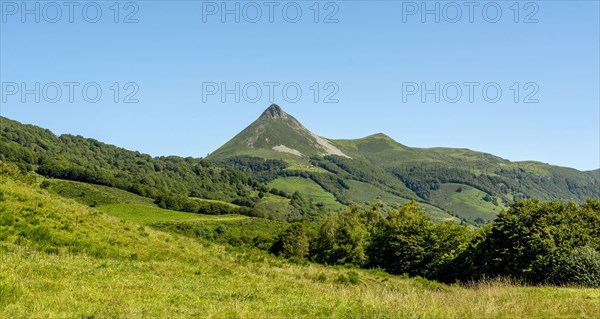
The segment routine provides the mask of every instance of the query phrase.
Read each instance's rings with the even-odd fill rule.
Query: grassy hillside
[[[297,265],[253,249],[247,250],[234,249],[156,230],[144,225],[118,218],[39,188],[39,178],[22,176],[15,170],[0,163],[0,258],[0,317],[11,318],[188,318],[192,317],[213,318],[365,318],[503,318],[596,317],[600,312],[600,290],[545,287],[523,287],[505,282],[484,282],[471,287],[447,286],[420,279],[409,279],[374,271],[327,267],[313,264]],[[148,209],[168,219],[181,219],[177,212],[156,212],[147,205],[127,204],[142,210]]]
[[[214,242],[233,244],[237,246],[244,246],[259,247],[267,251],[282,227],[282,222],[239,215],[207,215],[181,212],[134,204],[112,204],[97,207],[100,211],[126,220],[149,226],[155,229],[164,230],[171,233],[184,235],[191,238]]]
[[[345,192],[348,198],[353,198],[359,203],[367,205],[378,203],[382,205],[384,210],[391,208],[397,208],[401,206],[409,200],[387,192],[371,184],[353,180],[348,180],[347,183],[349,187]],[[421,205],[426,212],[429,218],[435,222],[452,221],[458,222],[458,219],[450,215],[438,207],[423,203]]]
[[[142,224],[149,224],[157,222],[188,222],[235,221],[244,220],[250,218],[242,215],[208,215],[175,211],[142,205],[134,204],[111,204],[99,206],[98,209],[103,212],[120,218],[126,220]]]
[[[475,188],[469,186],[449,183],[441,185],[438,190],[432,192],[431,201],[449,213],[458,215],[462,218],[471,223],[480,225],[493,221],[501,210],[506,208],[501,201],[496,200],[497,204],[492,203],[490,199],[486,201],[490,196],[486,197],[487,194]]]
[[[232,156],[249,155],[272,159],[281,159],[293,163],[298,163],[307,164],[310,156],[327,154],[327,152],[319,142],[317,137],[308,130],[293,117],[282,110],[276,105],[271,105],[261,116],[229,141],[208,156],[209,159],[219,161]]]
[[[94,206],[123,203],[126,204],[137,204],[151,206],[156,206],[150,198],[140,196],[126,191],[111,187],[80,182],[55,179],[46,179],[41,186],[63,197],[73,199],[83,204]]]
[[[224,215],[211,215],[183,212],[159,208],[150,199],[118,189],[104,186],[85,183],[52,179],[47,179],[42,183],[43,187],[66,198],[70,198],[76,201],[96,208],[100,211],[128,221],[150,226],[156,229],[162,229],[200,239],[242,245],[256,246],[260,245],[264,246],[272,242],[281,228],[280,222],[232,214]],[[192,200],[214,204],[225,205],[235,208],[240,207],[230,203],[212,200],[193,198]],[[288,199],[283,199],[288,203]]]
[[[34,171],[46,177],[90,183],[117,188],[162,202],[162,206],[178,210],[191,203],[185,201],[189,197],[203,198],[231,202],[235,200],[248,200],[250,194],[261,186],[259,182],[247,175],[233,168],[225,168],[213,165],[207,160],[196,158],[184,158],[175,156],[161,157],[154,157],[103,143],[92,139],[70,135],[57,136],[48,130],[31,125],[25,125],[15,121],[0,117],[0,160],[17,164],[22,172]]]
[[[597,170],[588,172],[536,162],[511,162],[493,155],[465,149],[408,147],[381,133],[354,140],[327,140],[312,133],[294,118],[276,106],[271,106],[253,123],[208,157],[213,163],[206,159],[170,157],[153,157],[79,136],[65,135],[57,136],[45,129],[23,124],[0,117],[0,159],[17,165],[23,173],[34,171],[52,179],[45,186],[52,191],[90,206],[117,202],[154,205],[175,210],[214,214],[229,213],[278,218],[284,220],[304,218],[314,221],[344,205],[380,202],[389,208],[409,200],[416,200],[423,204],[433,218],[443,220],[451,218],[449,214],[471,223],[493,220],[499,209],[518,199],[533,198],[544,200],[560,199],[581,202],[589,197],[600,198],[600,177]],[[273,194],[288,198],[287,203],[281,198],[266,195],[269,182],[279,184],[289,194]],[[92,188],[85,184],[60,182],[56,179],[77,181],[107,186],[111,188]],[[459,195],[446,191],[460,184],[467,192]],[[292,200],[291,194],[300,191],[303,200]],[[302,182],[289,184],[290,177]],[[150,198],[132,197],[128,192]],[[127,192],[112,191],[113,187]],[[497,203],[489,206],[489,199]]]
[[[432,207],[429,211],[440,219],[447,219],[449,213],[467,222],[477,224],[493,220],[501,208],[519,199],[536,198],[543,200],[561,199],[582,202],[588,197],[600,198],[600,177],[597,170],[588,172],[531,161],[514,162],[489,154],[462,148],[415,148],[400,144],[388,136],[381,133],[354,140],[327,140],[334,152],[326,152],[313,135],[294,118],[277,107],[271,106],[267,111],[240,133],[208,157],[224,162],[242,156],[252,156],[272,160],[276,159],[287,163],[287,169],[261,171],[250,175],[278,183],[291,176],[312,180],[339,202],[346,205],[377,201],[392,207],[408,200],[416,200]],[[307,190],[305,181],[294,185],[287,183],[282,186],[289,192]],[[328,196],[321,191],[308,191],[307,196],[316,202]],[[468,191],[462,194],[452,194],[450,190],[457,187],[461,186]],[[273,148],[283,145],[288,152]]]
[[[600,169],[598,169],[594,170],[586,171],[586,173],[590,174],[590,175],[600,179]]]
[[[298,177],[287,177],[283,178],[278,178],[268,183],[267,187],[275,188],[290,193],[298,191],[314,201],[321,204],[329,211],[335,211],[343,207],[345,205],[340,204],[332,194],[327,192],[312,180]]]

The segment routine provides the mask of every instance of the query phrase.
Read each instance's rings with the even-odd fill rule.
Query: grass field
[[[47,179],[45,183],[48,183],[47,189],[64,197],[73,199],[79,202],[90,206],[94,206],[110,204],[123,204],[128,203],[152,206],[155,206],[152,199],[144,197],[119,189],[105,186],[57,179]]]
[[[210,215],[181,212],[134,204],[114,204],[100,206],[98,210],[124,220],[150,226],[155,229],[162,230],[170,233],[183,235],[191,238],[235,245],[258,246],[267,250],[282,227],[282,222],[239,215]]]
[[[439,189],[431,192],[431,201],[442,207],[447,211],[459,212],[461,217],[464,217],[471,221],[480,218],[487,222],[493,221],[497,215],[504,207],[500,200],[498,207],[490,202],[484,201],[483,197],[487,194],[470,186],[455,184],[442,184]],[[460,188],[460,192],[456,191]]]
[[[387,207],[385,208],[397,208],[410,200],[406,199],[384,191],[370,184],[352,180],[345,181],[351,187],[346,191],[348,198],[354,198],[361,201],[364,204],[370,204],[376,202],[385,203]],[[455,220],[456,219],[433,205],[421,204],[430,219],[436,222],[449,221]]]
[[[600,289],[545,287],[524,287],[501,281],[482,282],[469,287],[443,285],[423,279],[389,275],[380,271],[330,267],[310,263],[295,264],[253,248],[236,247],[203,241],[154,229],[147,225],[111,215],[39,188],[39,181],[29,178],[22,179],[17,171],[10,174],[0,172],[0,318],[306,318],[600,318]],[[138,208],[125,209],[124,217],[155,212],[167,219],[185,218],[172,212],[159,212],[150,207],[128,204]],[[181,223],[225,223],[200,216],[207,219]],[[145,216],[142,223],[149,222],[153,218]],[[229,223],[245,223],[245,219]]]
[[[266,256],[229,252],[218,246],[208,247],[194,245],[195,249],[189,260],[149,261],[123,261],[111,259],[100,260],[81,256],[69,257],[42,254],[34,255],[5,254],[0,270],[3,280],[0,289],[3,298],[0,304],[0,317],[13,318],[218,318],[597,318],[600,313],[600,294],[599,290],[541,287],[530,288],[492,282],[477,285],[471,288],[442,286],[423,280],[405,279],[369,271],[355,271],[356,283],[352,284],[340,278],[346,278],[351,270],[329,268],[315,265],[293,265]]]
[[[276,220],[277,219],[283,220],[288,216],[293,215],[293,207],[289,204],[290,200],[284,197],[267,193],[265,193],[262,199],[255,205],[255,209],[262,211],[270,212]]]
[[[199,202],[213,203],[222,204],[229,206],[233,208],[238,208],[241,206],[231,203],[217,200],[205,199],[193,197],[188,198]]]
[[[210,215],[191,213],[181,212],[163,209],[156,207],[152,207],[136,204],[113,204],[109,205],[103,205],[98,207],[99,210],[108,214],[130,221],[142,224],[148,224],[158,222],[195,222],[199,221],[204,222],[218,222],[237,221],[247,219],[249,217],[238,215]]]
[[[282,190],[288,193],[292,193],[298,191],[304,196],[310,198],[315,202],[319,202],[323,204],[326,209],[333,211],[343,207],[342,203],[337,202],[335,198],[332,194],[327,192],[320,186],[312,180],[298,177],[287,177],[283,178],[278,178],[272,181],[268,185],[268,187],[275,188]]]

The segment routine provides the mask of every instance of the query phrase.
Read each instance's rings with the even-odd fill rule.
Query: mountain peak
[[[271,104],[263,113],[261,116],[262,117],[279,118],[288,116],[287,115],[287,114],[281,107],[276,104]]]
[[[291,157],[295,160],[300,159],[306,160],[312,156],[319,155],[317,156],[335,155],[350,158],[336,147],[335,143],[319,136],[310,131],[291,115],[287,114],[281,107],[276,104],[271,104],[261,115],[257,120],[252,123],[232,139],[220,148],[211,154],[211,158],[224,158],[229,156],[242,155],[249,155],[273,158],[279,158],[283,155]]]

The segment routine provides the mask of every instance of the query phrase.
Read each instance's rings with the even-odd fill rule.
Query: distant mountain
[[[278,105],[273,104],[263,112],[260,117],[232,139],[210,155],[209,159],[217,160],[237,155],[253,155],[268,158],[285,158],[289,160],[307,160],[312,156],[334,155],[348,157],[328,140],[318,136],[307,129],[293,117],[285,112]]]
[[[379,204],[385,209],[397,207],[409,200],[419,201],[432,219],[460,221],[478,225],[492,221],[499,211],[515,200],[523,198],[584,200],[588,197],[600,198],[600,170],[586,172],[535,162],[512,162],[493,155],[465,149],[441,148],[415,148],[404,145],[381,133],[355,140],[334,140],[315,135],[277,105],[271,105],[258,119],[207,158],[153,157],[79,136],[67,135],[57,136],[48,130],[0,117],[0,161],[16,163],[23,173],[34,171],[43,176],[97,184],[118,188],[154,199],[157,204],[176,210],[225,212],[229,206],[207,201],[198,202],[197,198],[236,204],[236,213],[287,219],[304,218],[317,219],[325,213],[352,204]]]
[[[514,162],[489,154],[466,149],[444,148],[415,148],[406,146],[381,133],[359,139],[347,140],[335,140],[321,137],[311,132],[292,116],[273,104],[255,121],[228,142],[208,156],[210,160],[227,164],[244,162],[237,159],[244,157],[256,157],[266,159],[275,159],[287,163],[288,167],[272,173],[270,180],[280,185],[286,180],[295,182],[286,184],[289,191],[306,189],[306,183],[316,183],[324,194],[313,193],[314,201],[328,192],[342,204],[381,202],[385,206],[395,207],[410,199],[421,201],[434,219],[447,219],[458,218],[471,223],[480,224],[493,220],[498,212],[514,200],[531,197],[546,200],[558,198],[581,202],[587,197],[600,198],[600,178],[597,171],[582,172],[575,169],[555,166],[532,161]]]

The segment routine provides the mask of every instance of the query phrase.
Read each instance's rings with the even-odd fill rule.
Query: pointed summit
[[[303,159],[307,161],[310,156],[319,155],[335,155],[348,157],[330,141],[315,134],[308,130],[296,119],[292,116],[286,113],[281,107],[276,104],[271,104],[261,115],[259,118],[228,142],[209,156],[213,159],[220,159],[237,155],[250,155],[276,159],[284,157],[295,159]]]
[[[276,104],[272,104],[262,113],[261,117],[267,117],[276,118],[285,117],[288,115],[287,114],[281,107]]]

